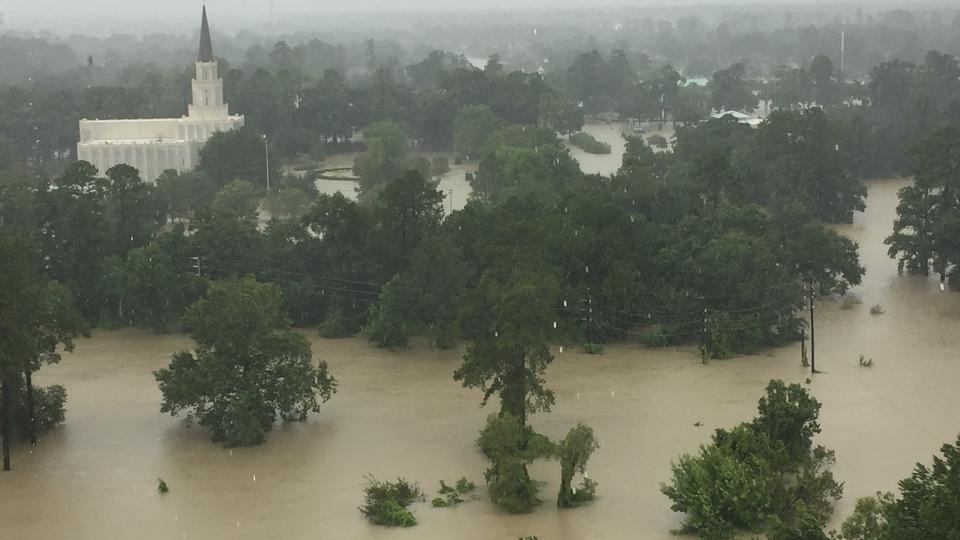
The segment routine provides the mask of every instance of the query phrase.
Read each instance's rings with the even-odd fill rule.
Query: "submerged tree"
[[[478,441],[480,449],[490,462],[490,466],[484,473],[488,486],[488,491],[493,502],[510,513],[527,513],[540,504],[537,482],[530,478],[527,466],[538,459],[550,457],[553,453],[553,445],[549,440],[526,426],[514,415],[506,412],[499,415],[490,415]]]
[[[661,486],[661,491],[673,501],[672,510],[686,513],[683,530],[718,539],[732,538],[740,531],[769,531],[772,538],[821,538],[808,533],[822,530],[833,509],[833,504],[842,495],[842,484],[837,483],[828,468],[834,461],[833,452],[819,446],[812,449],[812,436],[819,432],[818,417],[820,404],[798,385],[775,380],[768,385],[766,396],[760,400],[759,415],[752,423],[744,423],[730,430],[717,429],[709,445],[701,446],[698,456],[684,455],[672,465],[673,477],[670,483]]]
[[[310,411],[318,412],[320,403],[328,400],[336,390],[336,381],[329,373],[323,360],[314,368],[309,342],[292,328],[282,312],[281,291],[276,285],[258,283],[249,277],[241,280],[228,280],[211,284],[207,298],[192,305],[184,317],[198,346],[194,352],[182,351],[174,355],[169,367],[154,372],[163,396],[161,411],[175,416],[185,411],[187,421],[195,421],[212,432],[213,440],[231,446],[260,444],[277,418],[287,421],[304,421]]]
[[[960,273],[957,269],[960,262],[960,157],[956,150],[960,145],[960,128],[947,128],[933,134],[914,149],[915,163],[915,183],[900,190],[900,198],[893,234],[884,241],[889,245],[889,257],[898,258],[898,269],[927,276],[931,270],[939,274],[942,280],[949,276],[952,287],[960,289]]]
[[[572,507],[577,506],[593,499],[595,495],[596,483],[586,476],[586,465],[593,452],[599,448],[599,443],[590,427],[583,424],[579,424],[571,429],[563,440],[557,443],[555,453],[561,465],[561,480],[557,503],[558,507]],[[579,490],[572,488],[571,483],[576,472],[584,476],[584,481]]]
[[[941,449],[941,456],[934,456],[932,466],[917,464],[911,476],[899,482],[900,492],[899,497],[889,493],[878,493],[876,497],[869,497],[858,500],[854,513],[842,524],[842,531],[844,540],[952,540],[960,537],[960,435],[954,444],[944,444]]]
[[[35,389],[31,377],[42,365],[59,361],[59,349],[73,351],[73,338],[86,333],[86,325],[80,316],[71,293],[59,283],[47,280],[40,269],[38,253],[35,245],[25,237],[0,230],[0,297],[0,438],[2,449],[2,470],[10,470],[10,448],[14,438],[24,438],[36,445],[38,432],[51,428],[63,419],[63,404],[66,397],[62,387],[54,386],[44,389]]]

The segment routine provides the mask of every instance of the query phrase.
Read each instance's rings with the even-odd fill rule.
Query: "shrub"
[[[655,134],[647,138],[647,142],[649,146],[659,148],[668,148],[668,142],[666,138],[659,134]]]
[[[592,342],[588,342],[583,345],[583,349],[587,354],[596,355],[602,355],[605,351],[604,345],[597,344]]]
[[[416,518],[406,507],[419,500],[423,500],[424,496],[418,485],[399,477],[396,482],[380,482],[368,475],[363,504],[360,508],[361,513],[373,524],[392,527],[409,527],[417,524]]]
[[[669,343],[663,326],[659,324],[654,324],[643,331],[640,337],[641,342],[647,346],[653,348],[666,346]]]
[[[841,309],[845,310],[849,310],[853,309],[857,305],[862,304],[862,300],[856,296],[850,295],[845,295],[841,303]]]
[[[158,479],[158,491],[160,494],[164,494],[168,492],[169,490],[168,486],[164,480],[162,479]]]
[[[599,141],[587,132],[580,132],[570,136],[569,140],[571,144],[583,150],[588,153],[595,154],[610,154],[612,150],[609,144]]]
[[[450,507],[464,502],[464,499],[460,497],[475,491],[476,484],[463,477],[457,481],[454,487],[449,486],[442,480],[440,480],[440,488],[437,493],[446,497],[437,497],[432,500],[433,507]]]
[[[870,308],[870,314],[873,315],[880,315],[885,313],[885,312],[881,305],[877,304]]]

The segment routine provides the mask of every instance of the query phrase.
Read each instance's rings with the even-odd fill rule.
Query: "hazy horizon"
[[[271,21],[271,2],[273,6],[273,21],[279,26],[298,28],[324,25],[325,19],[396,13],[413,15],[431,12],[454,16],[459,12],[466,13],[512,12],[553,10],[564,11],[636,10],[649,7],[653,13],[695,9],[701,6],[706,9],[715,9],[747,7],[765,8],[769,7],[837,11],[859,7],[873,11],[903,7],[950,7],[950,3],[933,0],[902,0],[898,2],[875,2],[857,1],[830,3],[819,0],[677,0],[667,5],[649,0],[523,0],[519,1],[495,0],[466,5],[452,0],[355,0],[346,5],[333,6],[306,0],[207,0],[206,5],[217,32],[227,33],[265,27]],[[0,0],[0,9],[8,32],[103,35],[118,33],[146,34],[153,33],[188,33],[193,30],[204,2],[197,0],[170,0],[144,9],[144,1],[104,0],[81,0],[64,5],[64,0],[36,0],[27,2]]]

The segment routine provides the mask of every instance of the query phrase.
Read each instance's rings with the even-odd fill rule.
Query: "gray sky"
[[[51,30],[58,33],[75,32],[99,35],[126,30],[135,33],[155,31],[172,32],[190,31],[184,27],[197,18],[204,0],[0,0],[0,9],[4,10],[7,29],[32,31]],[[820,0],[483,0],[471,3],[460,0],[350,0],[346,2],[315,0],[273,0],[275,17],[279,20],[306,15],[322,18],[324,14],[378,11],[423,11],[440,9],[450,11],[469,9],[491,10],[533,8],[585,8],[653,5],[658,6],[736,4],[752,3],[771,4],[804,4],[829,6],[837,4]],[[270,0],[206,0],[212,23],[222,32],[232,32],[244,27],[256,27],[269,20]],[[883,3],[906,6],[931,3],[931,0],[891,0]],[[876,6],[876,2],[861,1],[860,4]]]

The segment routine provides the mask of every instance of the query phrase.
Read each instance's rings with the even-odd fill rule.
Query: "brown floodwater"
[[[554,505],[560,469],[556,463],[537,463],[532,476],[543,481],[544,504],[531,515],[515,516],[498,511],[486,498],[482,483],[483,460],[473,444],[490,408],[480,409],[480,393],[462,389],[451,377],[462,351],[432,351],[420,345],[394,354],[368,346],[362,339],[324,340],[309,332],[315,354],[327,360],[341,387],[335,397],[305,423],[277,427],[260,447],[229,450],[210,442],[205,432],[159,412],[160,395],[150,372],[166,364],[172,352],[191,346],[187,337],[128,330],[98,332],[57,365],[41,371],[39,384],[62,383],[68,390],[67,423],[42,438],[38,447],[15,446],[12,473],[0,473],[0,538],[285,539],[512,539],[535,534],[542,540],[603,539],[670,539],[679,519],[657,487],[670,476],[670,460],[707,440],[713,428],[749,420],[769,378],[803,382],[807,375],[799,360],[799,344],[757,355],[702,365],[693,349],[650,351],[637,344],[614,345],[601,357],[567,351],[557,356],[546,377],[558,396],[554,411],[532,416],[537,430],[557,438],[578,421],[592,425],[602,442],[587,470],[599,484],[599,500],[587,507],[559,512]],[[888,489],[960,432],[960,360],[960,294],[940,293],[937,280],[896,276],[896,264],[886,257],[882,239],[890,232],[900,180],[870,182],[867,212],[839,230],[858,241],[868,274],[854,293],[864,301],[848,310],[830,299],[817,305],[817,366],[826,373],[816,376],[809,388],[823,404],[819,442],[837,450],[836,474],[846,487],[832,526],[849,513],[856,497]],[[425,503],[414,506],[420,525],[408,530],[385,529],[368,525],[357,510],[366,474],[385,479],[404,475],[433,492],[440,478],[451,482],[464,475],[480,484],[479,499],[451,509],[434,509]],[[157,477],[165,479],[171,491],[162,497],[156,491]],[[874,368],[857,367],[860,353],[875,360]],[[869,315],[873,304],[882,304],[885,315]]]

